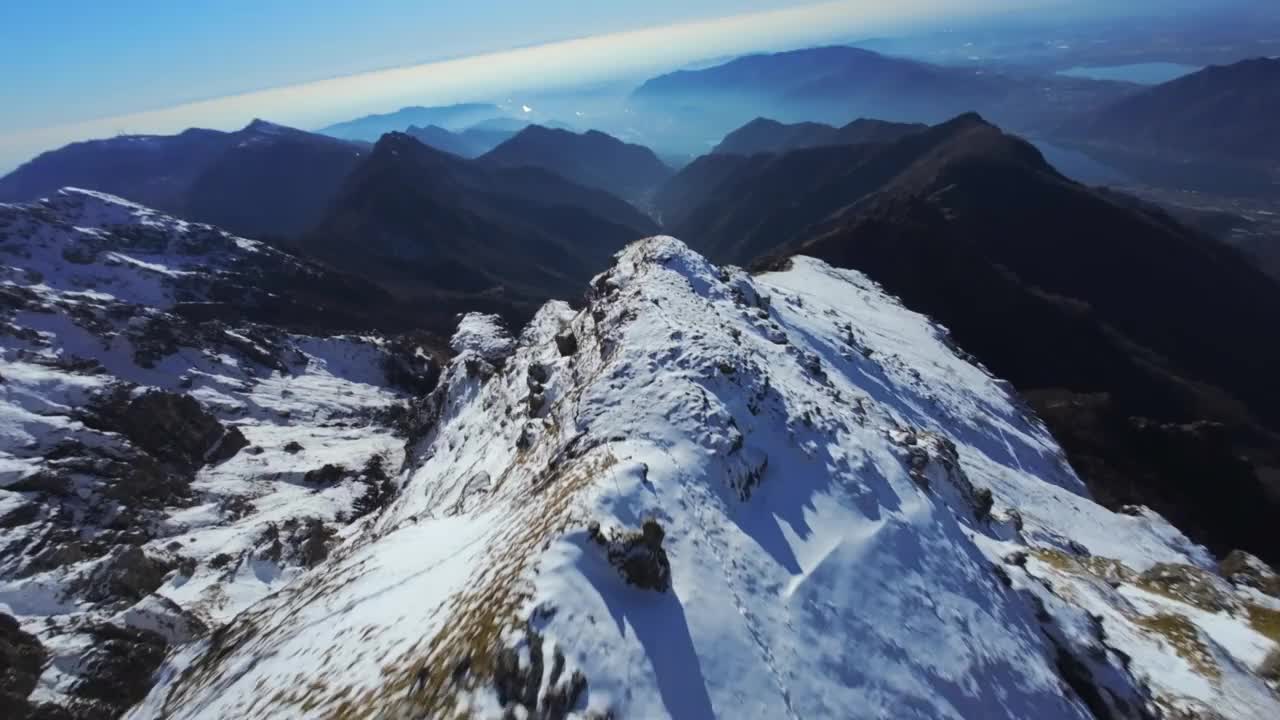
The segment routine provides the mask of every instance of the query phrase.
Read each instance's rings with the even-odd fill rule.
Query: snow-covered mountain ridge
[[[333,284],[322,269],[258,244],[97,193],[68,190],[37,204],[0,206],[0,703],[20,718],[519,717],[1270,718],[1280,714],[1280,578],[1257,560],[1237,554],[1220,565],[1156,514],[1138,507],[1114,514],[1092,502],[1053,439],[1007,385],[978,367],[929,319],[907,310],[864,276],[800,257],[787,270],[756,276],[712,265],[671,237],[631,244],[591,286],[583,310],[552,302],[515,338],[492,316],[462,317],[438,384],[429,350],[403,338],[309,335],[272,325],[292,288]]]
[[[1280,589],[1271,571],[1243,556],[1222,568],[1161,518],[1139,507],[1117,515],[1092,502],[1052,438],[1006,386],[963,357],[940,328],[896,302],[863,276],[800,257],[785,271],[756,277],[712,266],[673,238],[653,238],[628,247],[592,285],[583,311],[552,302],[514,339],[491,318],[468,316],[455,337],[456,356],[433,394],[415,404],[425,434],[409,445],[395,500],[356,524],[321,564],[238,615],[230,624],[168,656],[155,689],[130,717],[384,717],[683,718],[1274,717],[1280,710],[1274,684]]]
[[[6,661],[0,688],[6,717],[116,717],[145,695],[167,650],[200,637],[321,561],[349,523],[388,499],[405,444],[387,427],[407,393],[389,379],[431,375],[427,359],[380,337],[311,337],[252,322],[215,319],[273,306],[268,279],[321,283],[321,271],[262,245],[96,193],[68,189],[40,203],[0,206],[0,554],[0,654]]]

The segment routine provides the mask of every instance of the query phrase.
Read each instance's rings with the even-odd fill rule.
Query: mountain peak
[[[582,185],[603,189],[631,202],[638,202],[673,173],[649,148],[627,143],[615,137],[596,130],[579,133],[569,130],[530,125],[480,158],[485,164],[509,167],[531,166],[544,168]]]
[[[949,130],[979,127],[983,127],[997,129],[996,126],[989,122],[978,113],[970,111],[961,114],[949,120],[938,125],[937,127]]]
[[[262,134],[278,134],[294,130],[288,127],[267,121],[259,118],[255,118],[241,130],[244,132]]]
[[[268,717],[302,701],[313,715],[339,713],[355,697],[389,715],[408,717],[530,715],[546,707],[569,707],[600,716],[710,718],[721,708],[748,708],[747,717],[887,717],[907,706],[928,717],[1040,716],[1078,720],[1167,703],[1189,685],[1200,702],[1242,717],[1277,704],[1234,659],[1206,652],[1185,663],[1167,649],[1163,627],[1174,623],[1179,637],[1248,632],[1244,614],[1203,615],[1186,595],[1139,595],[1159,583],[1206,582],[1229,604],[1251,596],[1212,579],[1212,560],[1153,513],[1112,514],[1089,499],[1054,441],[1005,385],[957,354],[941,328],[897,303],[863,275],[799,257],[787,271],[756,276],[712,264],[673,238],[656,236],[630,245],[592,283],[586,309],[549,302],[516,338],[491,317],[467,315],[454,341],[460,351],[423,407],[435,423],[405,457],[398,492],[292,592],[270,595],[223,630],[224,641],[177,655],[136,714],[140,717]],[[405,615],[405,606],[438,608],[438,612]]]

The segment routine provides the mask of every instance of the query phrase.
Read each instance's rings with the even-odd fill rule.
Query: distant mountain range
[[[51,195],[62,187],[73,186],[106,192],[192,220],[215,223],[234,232],[255,237],[296,234],[316,224],[344,180],[369,150],[366,146],[256,120],[239,131],[229,133],[195,128],[174,136],[126,136],[75,143],[41,155],[0,179],[0,201],[28,201]]]
[[[401,132],[385,135],[349,178],[321,224],[296,242],[303,252],[379,282],[401,295],[414,295],[426,290],[490,298],[499,309],[529,312],[546,299],[570,292],[607,264],[609,257],[626,243],[659,232],[656,224],[627,203],[601,190],[584,187],[536,166],[510,168],[468,160],[431,148]]]
[[[643,146],[625,143],[597,130],[580,134],[561,129],[553,129],[534,125],[528,127],[480,158],[481,163],[497,167],[541,167],[582,185],[603,189],[632,202],[643,202],[647,195],[672,176],[673,172],[649,149]]]
[[[485,103],[467,103],[436,107],[410,106],[391,113],[369,115],[321,128],[319,133],[345,139],[373,142],[388,132],[403,132],[412,126],[426,126],[437,125],[449,130],[459,130],[505,114],[498,106]]]
[[[841,127],[811,122],[788,124],[765,118],[758,118],[726,136],[723,141],[712,150],[712,154],[730,154],[749,155],[761,153],[774,153],[819,146],[888,142],[924,129],[927,125],[916,123],[895,123],[871,119],[861,118]]]
[[[1154,184],[1214,191],[1275,194],[1280,193],[1280,132],[1276,131],[1275,117],[1280,117],[1280,59],[1259,58],[1224,66],[1214,66],[1124,98],[1062,124],[1055,133],[1058,138],[1078,145]]]
[[[363,145],[257,121],[234,133],[194,130],[175,136],[129,137],[79,143],[45,154],[0,181],[0,200],[32,200],[70,185],[111,193],[193,220],[214,223],[250,237],[263,238],[383,285],[399,297],[431,298],[437,304],[463,303],[523,320],[540,302],[580,286],[626,242],[659,232],[656,223],[609,190],[637,199],[672,175],[651,151],[596,132],[580,134],[531,126],[514,137],[506,131],[469,129],[457,134],[436,126],[415,129],[414,134],[444,148],[438,151],[405,133],[389,133],[373,149]],[[478,161],[465,158],[503,140],[507,141]]]
[[[1270,368],[1280,361],[1280,336],[1260,337],[1258,329],[1280,315],[1280,288],[1234,251],[1156,211],[1077,185],[1058,174],[1033,146],[992,126],[976,115],[967,115],[889,143],[803,149],[780,155],[702,157],[671,179],[656,202],[669,230],[720,262],[749,263],[762,255],[774,255],[773,268],[794,252],[865,272],[914,309],[929,314],[952,330],[957,342],[1027,394],[1089,477],[1096,495],[1116,505],[1135,502],[1156,507],[1216,550],[1245,545],[1264,552],[1268,519],[1280,509],[1258,477],[1278,465],[1274,429],[1280,426],[1280,382]],[[1249,353],[1221,353],[1224,347],[1250,347]],[[1222,425],[1182,424],[1208,418]],[[1253,467],[1236,460],[1250,455]]]
[[[404,132],[428,146],[466,158],[474,158],[484,154],[514,136],[515,132],[502,130],[491,130],[480,128],[470,128],[456,132],[434,125],[423,127],[411,126]]]
[[[639,87],[630,98],[637,109],[663,118],[664,141],[694,147],[706,130],[724,132],[758,116],[773,117],[786,122],[846,122],[849,117],[871,117],[900,122],[939,122],[967,111],[977,111],[1005,125],[1021,129],[1056,127],[1066,116],[1099,108],[1138,89],[1130,84],[1041,75],[1022,75],[990,68],[942,66],[880,54],[859,48],[835,46],[742,57],[710,68],[675,72],[651,79]]]

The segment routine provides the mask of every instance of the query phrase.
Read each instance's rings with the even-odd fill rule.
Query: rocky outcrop
[[[327,558],[337,531],[318,518],[310,517],[299,519],[292,518],[278,525],[270,523],[257,543],[258,548],[255,554],[259,558],[283,565],[298,565],[308,568],[314,567]]]
[[[529,720],[565,720],[587,690],[587,679],[580,671],[566,672],[566,659],[562,651],[544,638],[531,627],[527,627],[518,646],[505,648],[497,655],[492,683],[499,704],[503,709],[504,717],[523,717]],[[544,687],[544,672],[547,681]]]
[[[639,532],[613,529],[606,540],[598,524],[593,524],[588,531],[589,538],[605,549],[609,561],[627,583],[643,589],[665,592],[670,588],[671,578],[670,563],[663,545],[665,531],[656,519],[651,518],[644,521]]]
[[[150,556],[137,546],[116,547],[93,571],[81,584],[84,598],[94,603],[119,602],[132,604],[149,595],[159,587],[168,573],[174,568],[171,564]]]
[[[22,630],[16,619],[6,613],[0,613],[0,704],[9,711],[15,712],[15,717],[21,717],[28,709],[27,698],[35,688],[47,657],[45,650],[36,637]]]
[[[73,687],[72,694],[76,699],[70,706],[80,717],[118,717],[144,697],[154,682],[154,674],[164,659],[167,648],[164,638],[153,631],[130,629],[108,624],[99,624],[88,631],[94,642],[92,648],[81,662],[80,678]]]
[[[1253,588],[1273,597],[1280,599],[1280,576],[1268,565],[1257,557],[1241,550],[1235,550],[1228,554],[1219,564],[1219,572],[1234,585]]]
[[[118,386],[98,399],[85,421],[102,430],[119,432],[137,446],[158,459],[182,471],[193,472],[207,463],[215,463],[227,460],[249,444],[237,428],[225,426],[189,395],[153,390],[138,392],[126,386]]]

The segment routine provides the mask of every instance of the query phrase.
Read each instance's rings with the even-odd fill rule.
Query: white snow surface
[[[571,718],[1090,718],[1099,702],[1117,718],[1211,709],[1227,718],[1280,718],[1278,696],[1251,672],[1276,643],[1250,623],[1251,612],[1280,609],[1275,600],[1216,579],[1209,555],[1151,511],[1115,514],[1094,503],[1047,431],[1005,384],[956,354],[943,329],[897,302],[860,274],[797,257],[789,270],[757,276],[713,266],[675,239],[659,237],[626,248],[582,312],[550,302],[513,342],[490,317],[467,316],[454,342],[458,355],[423,410],[435,427],[410,450],[394,503],[344,534],[345,541],[321,566],[293,578],[256,574],[272,593],[229,591],[228,611],[255,601],[222,631],[174,651],[134,718],[551,717],[558,698],[572,697]],[[662,526],[671,584],[666,592],[628,584],[594,535],[637,530],[649,518]],[[1163,563],[1211,582],[1230,602],[1211,608],[1138,579]],[[223,526],[193,543],[203,554],[240,534]],[[240,483],[241,470],[204,474],[207,484]],[[564,357],[555,338],[569,330],[577,339],[577,352]],[[265,445],[285,429],[273,423],[253,430]],[[47,402],[64,402],[80,388],[60,386]],[[283,513],[302,501],[275,489]],[[1184,620],[1189,633],[1169,634],[1167,618]],[[527,676],[513,696],[512,676]],[[31,400],[13,401],[20,417]]]
[[[108,195],[69,189],[36,205],[0,205],[0,291],[7,300],[0,317],[0,513],[0,611],[14,616],[52,655],[31,699],[62,703],[73,690],[81,659],[93,646],[83,630],[104,623],[156,631],[174,648],[202,636],[308,571],[290,549],[291,527],[317,521],[342,536],[367,488],[355,475],[375,457],[394,475],[404,458],[404,441],[376,420],[376,414],[407,399],[385,377],[386,342],[376,337],[313,337],[248,326],[210,330],[199,347],[179,339],[152,363],[139,364],[139,328],[178,326],[169,310],[193,290],[182,278],[228,272],[254,254],[276,252],[210,227],[183,222]],[[189,496],[166,507],[141,509],[113,498],[113,479],[67,463],[59,447],[95,448],[115,458],[129,446],[119,434],[87,427],[82,412],[97,396],[120,384],[130,388],[131,398],[153,390],[189,395],[227,427],[239,428],[249,445],[224,461],[196,471]],[[93,549],[119,535],[121,518],[130,518],[124,530],[147,556],[171,568],[160,585],[140,600],[87,600],[86,588],[97,590],[94,572],[111,558]],[[15,485],[45,472],[64,473],[73,491],[59,500]],[[350,470],[339,481],[322,485],[307,482],[307,473],[331,464]],[[33,559],[56,546],[84,548],[64,561],[35,565]],[[269,539],[277,535],[286,547],[274,552]]]

